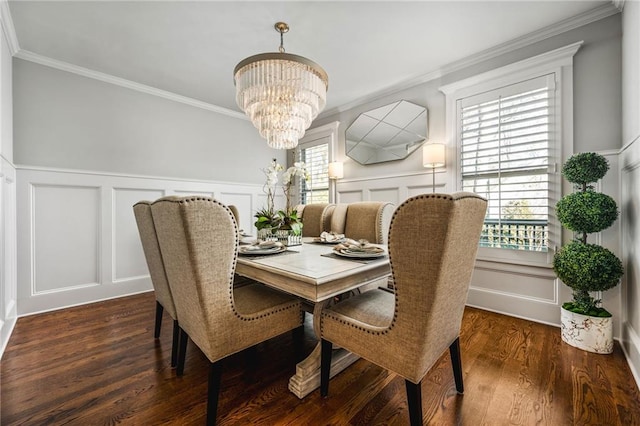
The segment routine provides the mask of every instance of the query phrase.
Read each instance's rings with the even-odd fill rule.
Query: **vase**
[[[293,230],[289,229],[277,229],[275,233],[277,240],[286,246],[294,246],[302,244],[302,232],[300,231],[297,232]]]
[[[563,341],[570,345],[586,351],[602,354],[610,354],[613,350],[613,324],[612,317],[595,317],[574,313],[561,307],[561,336]]]
[[[257,236],[258,240],[267,241],[275,241],[277,240],[277,236],[275,234],[275,229],[271,227],[264,227],[266,228],[259,229],[257,232]]]

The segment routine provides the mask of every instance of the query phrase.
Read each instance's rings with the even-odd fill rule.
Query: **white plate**
[[[386,255],[386,251],[383,251],[378,253],[356,252],[341,250],[338,251],[334,250],[333,253],[340,256],[351,258],[375,258],[382,257]]]
[[[341,239],[337,240],[330,241],[322,240],[321,238],[317,237],[312,240],[316,243],[327,244],[334,245],[345,242],[346,240],[346,238]]]
[[[280,253],[286,251],[287,247],[283,246],[275,247],[260,249],[251,249],[247,246],[242,246],[238,248],[241,255],[263,255]]]

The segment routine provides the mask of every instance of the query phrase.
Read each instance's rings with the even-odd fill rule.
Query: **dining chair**
[[[470,192],[459,192],[452,194],[428,194],[412,197],[399,206],[395,212],[390,225],[388,249],[395,292],[376,289],[346,299],[322,310],[319,321],[321,336],[321,396],[328,396],[332,344],[339,346],[403,377],[405,381],[411,425],[422,425],[421,382],[426,374],[448,347],[450,352],[456,389],[459,394],[464,393],[459,338],[460,328],[487,204],[484,198]]]
[[[332,213],[335,208],[335,204],[331,203],[311,203],[313,204],[299,205],[297,209],[299,217],[301,217],[303,225],[302,232],[302,237],[318,237],[324,232],[330,231],[330,224]]]
[[[331,215],[330,226],[331,231],[343,234],[348,238],[356,240],[364,239],[375,244],[386,244],[391,218],[395,208],[394,204],[387,202],[377,202],[365,202],[343,203],[336,205]]]
[[[150,275],[156,301],[155,323],[154,332],[154,338],[158,339],[160,334],[164,309],[168,312],[173,321],[173,331],[171,357],[171,367],[176,367],[178,346],[179,328],[176,311],[170,288],[167,280],[164,266],[152,217],[150,201],[141,201],[133,205],[134,213],[145,257]]]
[[[222,361],[227,357],[290,330],[300,331],[302,323],[301,300],[256,283],[234,288],[233,281],[238,253],[238,232],[237,225],[229,208],[217,201],[209,198],[191,196],[178,199],[159,199],[152,204],[151,208],[169,284],[174,298],[181,332],[177,374],[182,375],[186,347],[188,338],[203,352],[210,362],[207,407],[207,424],[215,425],[222,370]]]

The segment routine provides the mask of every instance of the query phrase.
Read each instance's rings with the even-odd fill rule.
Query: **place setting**
[[[322,255],[329,257],[338,257],[346,259],[364,261],[364,263],[385,257],[387,255],[387,251],[379,245],[373,244],[366,240],[362,239],[357,241],[352,239],[345,238],[342,242],[336,244],[333,248],[332,252]]]
[[[238,248],[239,254],[243,256],[262,256],[273,255],[282,253],[287,252],[287,246],[282,243],[278,241],[264,241],[258,240],[248,245],[243,245]]]
[[[344,234],[340,233],[330,232],[323,231],[319,237],[314,237],[312,241],[313,243],[334,245],[338,244],[343,243],[347,240]]]

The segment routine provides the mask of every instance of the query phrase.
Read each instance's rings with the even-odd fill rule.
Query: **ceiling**
[[[160,1],[63,1],[10,1],[9,6],[20,50],[173,93],[237,112],[232,72],[236,64],[247,56],[278,50],[279,35],[272,26],[278,21],[286,21],[291,29],[284,37],[285,51],[307,57],[322,65],[329,75],[329,88],[326,112],[355,103],[371,95],[439,70],[456,61],[596,8],[613,7],[609,1],[415,1],[409,2],[387,1],[282,2]]]

